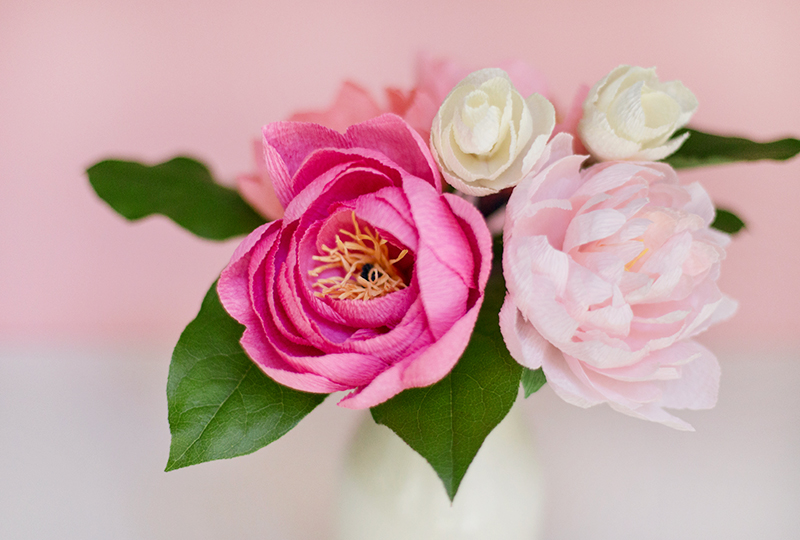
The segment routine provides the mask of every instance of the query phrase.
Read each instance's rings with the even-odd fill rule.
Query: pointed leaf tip
[[[170,366],[167,389],[169,423],[172,436],[167,471],[207,461],[234,457],[251,453],[283,436],[325,399],[326,395],[304,393],[279,385],[263,373],[248,357],[239,343],[244,328],[228,315],[219,301],[215,283],[208,292],[197,317],[186,327],[175,348]]]

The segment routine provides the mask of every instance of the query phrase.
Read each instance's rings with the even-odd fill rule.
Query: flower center
[[[341,269],[344,274],[330,277],[319,277],[312,287],[321,289],[313,294],[318,297],[332,296],[338,299],[356,299],[369,300],[406,288],[404,281],[394,265],[408,253],[407,249],[402,250],[396,258],[390,260],[387,240],[382,238],[379,233],[371,231],[369,227],[361,228],[356,220],[355,211],[351,213],[354,232],[341,228],[335,238],[335,247],[324,246],[320,247],[324,254],[312,256],[313,260],[322,263],[309,272],[310,277],[318,277],[324,271],[332,269]],[[350,239],[343,241],[342,236]]]

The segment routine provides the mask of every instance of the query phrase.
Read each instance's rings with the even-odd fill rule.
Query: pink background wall
[[[93,162],[112,155],[157,162],[180,152],[203,158],[222,180],[250,168],[250,141],[262,124],[283,118],[296,109],[327,105],[344,77],[356,79],[374,90],[386,85],[408,86],[412,82],[414,57],[419,50],[449,57],[475,68],[515,56],[543,70],[561,104],[568,102],[579,83],[593,83],[620,63],[657,66],[662,79],[681,79],[701,101],[693,124],[702,129],[762,138],[800,134],[800,109],[797,98],[800,81],[800,13],[794,0],[734,0],[721,7],[689,0],[655,3],[638,0],[525,2],[521,1],[343,0],[336,2],[221,2],[89,0],[2,0],[0,10],[0,343],[128,340],[173,341],[196,312],[202,297],[236,245],[199,241],[159,216],[131,226],[113,214],[92,192],[82,171]],[[709,340],[798,342],[800,323],[800,159],[789,163],[724,166],[683,174],[687,181],[702,180],[719,204],[738,209],[751,228],[734,242],[723,270],[722,289],[742,302],[738,317],[709,334]]]

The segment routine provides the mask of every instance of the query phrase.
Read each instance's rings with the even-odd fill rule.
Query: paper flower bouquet
[[[172,441],[167,469],[251,453],[284,435],[333,392],[341,407],[370,410],[375,421],[390,428],[433,466],[451,499],[484,439],[506,415],[523,387],[526,398],[546,383],[565,401],[584,408],[605,403],[621,413],[685,430],[691,427],[667,409],[705,409],[716,403],[720,369],[713,353],[692,339],[710,326],[733,315],[737,305],[716,286],[727,243],[744,224],[731,212],[716,209],[700,184],[681,185],[675,169],[741,160],[787,159],[800,152],[800,141],[791,138],[765,144],[686,129],[698,102],[681,82],[660,82],[654,70],[620,65],[591,88],[582,88],[569,111],[556,111],[540,75],[518,61],[469,73],[451,62],[422,59],[413,90],[388,89],[385,108],[358,85],[346,83],[329,111],[297,113],[288,121],[267,124],[256,146],[256,171],[238,178],[238,191],[216,183],[203,164],[182,156],[154,166],[111,160],[92,165],[87,174],[98,195],[129,220],[160,212],[200,237],[217,240],[246,234],[175,347],[167,388]]]

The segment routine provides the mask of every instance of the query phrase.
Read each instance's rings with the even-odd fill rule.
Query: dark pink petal
[[[416,355],[418,351],[429,346],[432,341],[424,311],[420,303],[416,302],[410,306],[404,317],[393,328],[383,329],[384,333],[376,331],[370,336],[365,332],[357,332],[341,345],[342,350],[346,351],[372,355],[391,365]]]
[[[347,144],[343,135],[335,131],[317,124],[312,124],[292,122],[274,122],[263,127],[264,143],[264,153],[267,170],[273,182],[277,196],[285,209],[296,193],[292,185],[292,178],[304,160],[315,150],[323,148],[346,148]]]
[[[471,252],[478,256],[473,259],[476,264],[474,274],[477,278],[477,284],[480,291],[484,290],[492,269],[492,237],[484,218],[476,208],[460,197],[446,193],[443,196],[453,213],[460,222],[461,229],[470,245]]]
[[[397,243],[409,249],[413,253],[418,249],[418,233],[412,220],[411,209],[407,199],[402,190],[390,186],[359,197],[355,201],[354,210],[359,218],[363,220],[382,233],[382,236],[395,239]]]
[[[399,184],[400,175],[393,171],[370,166],[361,162],[352,162],[336,165],[315,179],[300,192],[294,198],[286,209],[285,218],[288,222],[302,218],[307,222],[311,220],[321,219],[330,214],[331,207],[343,204],[364,194]]]
[[[424,180],[436,187],[437,191],[441,191],[442,186],[439,171],[435,161],[429,150],[427,142],[423,140],[417,132],[398,116],[391,114],[386,114],[363,123],[352,126],[346,131],[346,136],[351,147],[365,148],[379,151],[394,162],[402,169],[408,173]]]
[[[405,388],[422,387],[430,385],[438,381],[450,372],[468,345],[482,302],[482,296],[445,334],[413,360],[402,373],[402,382]]]
[[[221,302],[230,315],[241,323],[246,325],[256,321],[256,316],[249,298],[249,278],[248,271],[251,261],[251,252],[256,246],[269,248],[275,241],[279,233],[281,225],[280,220],[272,223],[262,225],[247,236],[234,252],[229,264],[222,272],[216,288]]]
[[[339,402],[340,406],[353,409],[369,408],[385,401],[408,388],[428,386],[440,380],[449,373],[455,365],[468,344],[480,307],[480,303],[474,306],[459,320],[455,323],[451,329],[416,356],[397,363],[379,375],[367,386],[349,394]]]
[[[347,390],[350,385],[335,383],[322,376],[307,372],[301,373],[284,370],[270,366],[265,366],[257,362],[260,367],[270,378],[283,385],[301,391],[315,393],[329,393]]]
[[[420,287],[420,294],[427,313],[431,330],[438,340],[467,311],[470,289],[477,289],[474,258],[479,254],[473,254],[464,232],[444,199],[429,185],[413,177],[407,177],[405,181],[405,192],[410,204],[413,217],[418,229],[420,241],[416,256],[415,274]]]

